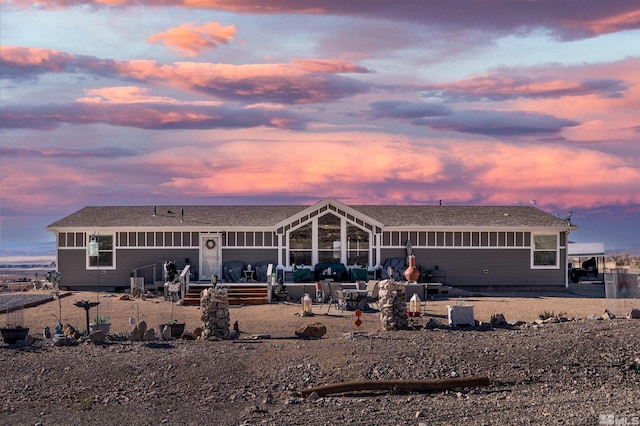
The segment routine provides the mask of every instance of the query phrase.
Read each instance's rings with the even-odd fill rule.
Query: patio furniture
[[[328,282],[324,281],[320,281],[322,288],[323,297],[320,303],[320,308],[326,302],[328,302],[330,310],[330,306],[333,302],[333,296]]]
[[[326,283],[329,288],[330,299],[327,313],[331,309],[331,305],[335,304],[337,310],[339,308],[344,310],[344,294],[341,287],[339,283],[331,282]]]
[[[337,282],[341,281],[344,275],[346,276],[346,268],[344,264],[340,263],[319,263],[315,265],[314,270],[315,279],[318,280],[332,279]]]
[[[268,260],[264,261],[259,261],[254,264],[255,275],[255,279],[259,282],[265,283],[270,278],[270,274],[267,274],[269,264],[277,265],[277,262],[272,260]]]
[[[406,258],[387,258],[382,265],[381,279],[390,279],[388,272],[389,267],[393,268],[393,279],[396,281],[400,281],[404,280],[404,273],[406,262]]]
[[[226,282],[240,282],[242,277],[242,272],[245,268],[245,265],[243,261],[230,261],[223,264],[223,280]]]
[[[367,306],[367,299],[366,301],[367,290],[349,289],[341,289],[343,296],[344,303],[343,306],[343,310],[355,311],[357,309],[366,310]]]
[[[366,294],[365,299],[367,303],[375,303],[380,309],[379,300],[379,281],[375,280],[371,280],[367,282]]]
[[[294,269],[292,272],[292,276],[293,282],[297,283],[302,282],[311,282],[312,280],[312,275],[310,270],[305,268],[300,268],[302,269]]]
[[[354,282],[361,281],[366,281],[368,277],[368,270],[365,268],[357,268],[355,267],[350,269],[350,280]]]

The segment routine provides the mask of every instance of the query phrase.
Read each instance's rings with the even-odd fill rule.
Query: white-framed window
[[[343,218],[332,212],[327,212],[293,230],[288,233],[289,259],[289,265],[295,264],[312,265],[316,263],[343,263],[348,266],[369,264],[371,248],[370,242],[371,232],[346,220],[346,213]],[[301,222],[295,221],[293,227]]]
[[[532,234],[531,257],[531,269],[555,269],[559,268],[559,243],[558,234]]]
[[[301,265],[299,264],[311,265],[312,263],[313,236],[312,223],[310,222],[289,233],[289,257],[290,255],[289,264],[294,264]]]
[[[93,235],[89,236],[89,240],[87,246],[87,269],[115,269],[115,236],[112,234],[106,234],[104,235]]]

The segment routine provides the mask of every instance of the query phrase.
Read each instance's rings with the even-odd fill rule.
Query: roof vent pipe
[[[180,213],[181,213],[181,217],[180,222],[182,223],[184,220],[184,208],[181,208]]]
[[[153,216],[155,217],[157,214],[157,207],[155,206],[153,206]]]

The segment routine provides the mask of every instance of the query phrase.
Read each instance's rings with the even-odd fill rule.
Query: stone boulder
[[[52,344],[55,346],[75,346],[79,344],[78,340],[70,336],[61,335],[57,335],[52,339]]]
[[[152,328],[148,328],[150,329],[147,329],[142,338],[143,341],[152,341],[157,340],[157,338],[155,330]]]
[[[326,326],[320,323],[315,323],[309,324],[303,326],[299,329],[295,331],[296,336],[300,338],[311,339],[318,339],[325,335],[327,330],[326,331]]]
[[[632,308],[629,313],[628,316],[629,319],[640,319],[640,309],[636,308]]]
[[[509,325],[505,318],[503,314],[499,313],[495,314],[492,314],[490,320],[491,326],[495,328],[499,328],[508,327]]]
[[[104,343],[105,339],[105,335],[103,331],[101,330],[97,330],[92,332],[88,335],[89,340],[93,343],[96,344],[100,344]]]
[[[69,324],[66,324],[63,329],[63,334],[68,337],[72,337],[76,340],[80,338],[80,334],[74,327]]]
[[[147,324],[145,321],[141,321],[140,323],[135,325],[132,330],[129,339],[132,341],[142,341],[147,331]]]

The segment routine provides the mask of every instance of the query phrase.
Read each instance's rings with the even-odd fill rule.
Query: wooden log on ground
[[[467,387],[487,386],[491,383],[488,377],[480,376],[472,376],[468,377],[449,378],[441,379],[417,380],[359,381],[344,382],[308,388],[300,391],[301,397],[306,397],[315,392],[320,396],[325,396],[331,394],[366,391],[427,391],[444,390]]]

